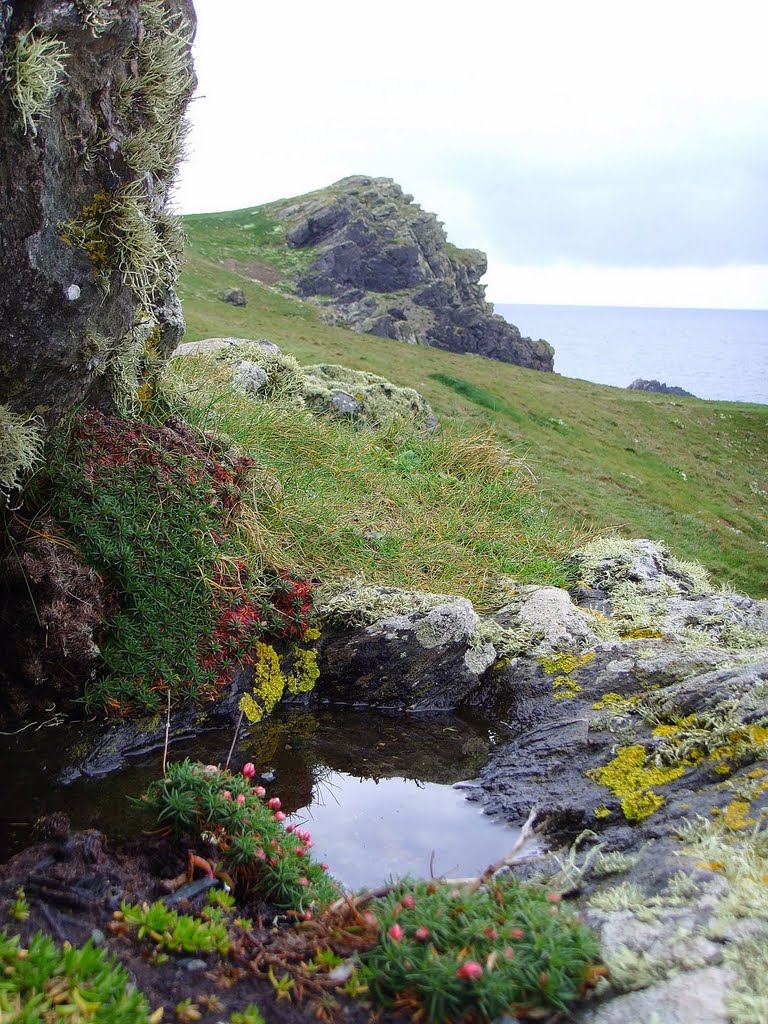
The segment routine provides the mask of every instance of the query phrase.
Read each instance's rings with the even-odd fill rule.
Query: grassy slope
[[[208,337],[270,338],[302,363],[333,362],[382,374],[396,383],[420,389],[442,420],[451,417],[474,429],[487,428],[526,459],[539,479],[545,498],[559,509],[565,523],[579,525],[587,518],[597,528],[617,527],[626,535],[665,539],[678,557],[701,560],[719,579],[755,596],[768,596],[768,406],[702,401],[623,390],[531,371],[493,361],[361,335],[322,323],[317,308],[219,266],[218,259],[257,260],[287,270],[298,257],[281,246],[282,234],[262,212],[245,211],[185,218],[191,244],[180,290],[188,323],[187,341]],[[220,302],[218,294],[226,287],[242,287],[249,302],[243,309]]]

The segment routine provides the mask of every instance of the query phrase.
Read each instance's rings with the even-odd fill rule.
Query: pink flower
[[[231,791],[227,790],[229,789],[223,789],[222,794],[225,800],[231,800],[232,796]]]
[[[495,929],[491,928],[486,928],[483,933],[488,939],[495,940],[497,937],[497,933]]]
[[[245,795],[241,793],[237,796],[236,800],[237,804],[241,806],[245,805],[246,800]]]
[[[274,814],[275,821],[281,822],[286,819],[286,814],[278,809]]]
[[[547,899],[552,903],[558,903],[561,898],[559,894],[555,893],[547,893]]]
[[[412,895],[406,894],[401,898],[401,902],[402,906],[411,909],[415,906],[415,901]]]
[[[272,810],[279,810],[281,807],[281,801],[279,797],[272,797],[267,803],[267,807]]]
[[[313,916],[312,911],[306,911],[301,914],[301,919],[304,921],[308,921],[312,920]]]
[[[297,831],[297,827],[295,824],[291,823],[286,827],[286,831],[289,835],[295,831],[297,832],[297,836],[301,834]]]
[[[204,771],[205,776],[211,776],[216,774],[219,772],[219,768],[215,765],[210,764],[205,766]]]
[[[415,937],[417,940],[424,941],[428,940],[430,937],[430,932],[428,928],[424,926],[421,926],[415,930]]]
[[[514,950],[509,946],[505,946],[505,955],[506,959],[511,960],[514,956]]]
[[[456,977],[463,979],[475,980],[481,976],[483,972],[482,966],[477,961],[467,961],[459,967],[456,972]]]
[[[320,866],[321,870],[326,871],[330,870],[329,869],[329,865],[326,863],[321,863]]]
[[[524,937],[524,933],[520,928],[515,928],[510,930],[509,934],[511,938],[516,939],[520,939]]]
[[[295,849],[296,856],[302,858],[306,856],[307,852],[306,847],[300,846]]]
[[[247,762],[247,763],[243,765],[242,774],[246,779],[250,779],[254,777],[256,773],[255,765],[251,762]]]
[[[255,856],[259,859],[263,861],[266,860],[266,854],[263,849],[258,849],[256,852]]]
[[[402,927],[399,924],[395,923],[388,930],[389,935],[393,940],[398,941],[402,939],[404,934]]]
[[[260,785],[253,787],[252,791],[256,797],[265,797],[266,791],[264,787]]]

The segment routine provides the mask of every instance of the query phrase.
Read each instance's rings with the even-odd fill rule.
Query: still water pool
[[[470,712],[412,715],[326,705],[311,709],[285,707],[246,732],[236,744],[231,766],[236,770],[246,761],[253,761],[269,796],[279,795],[290,819],[311,830],[316,858],[329,864],[331,873],[350,889],[377,885],[396,875],[462,877],[477,874],[511,848],[519,832],[492,820],[455,785],[472,778],[486,760],[490,748],[506,735],[497,722]],[[95,827],[118,839],[137,835],[148,823],[126,797],[139,796],[160,771],[159,753],[132,759],[121,771],[100,777],[82,778],[66,786],[58,780],[66,763],[66,726],[9,738],[0,751],[0,775],[5,781],[0,823],[0,861],[31,841],[33,820],[53,810],[65,810],[76,828]],[[227,758],[233,733],[216,731],[171,746],[170,760],[190,759],[223,764]]]

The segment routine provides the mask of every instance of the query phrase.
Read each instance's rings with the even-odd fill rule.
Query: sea
[[[699,398],[768,404],[768,311],[513,304],[496,303],[494,310],[519,328],[523,336],[546,339],[555,348],[555,371],[563,376],[626,388],[638,377],[681,387]]]

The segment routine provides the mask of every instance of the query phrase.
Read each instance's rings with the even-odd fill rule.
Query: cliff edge
[[[460,249],[450,244],[436,215],[425,211],[391,179],[352,175],[321,191],[268,207],[270,214],[283,224],[287,246],[314,254],[293,277],[298,295],[324,305],[327,319],[364,333],[461,352],[472,353],[542,371],[552,371],[554,350],[546,341],[523,338],[518,329],[493,312],[493,306],[485,300],[485,286],[478,283],[487,270],[487,255],[476,249]]]

